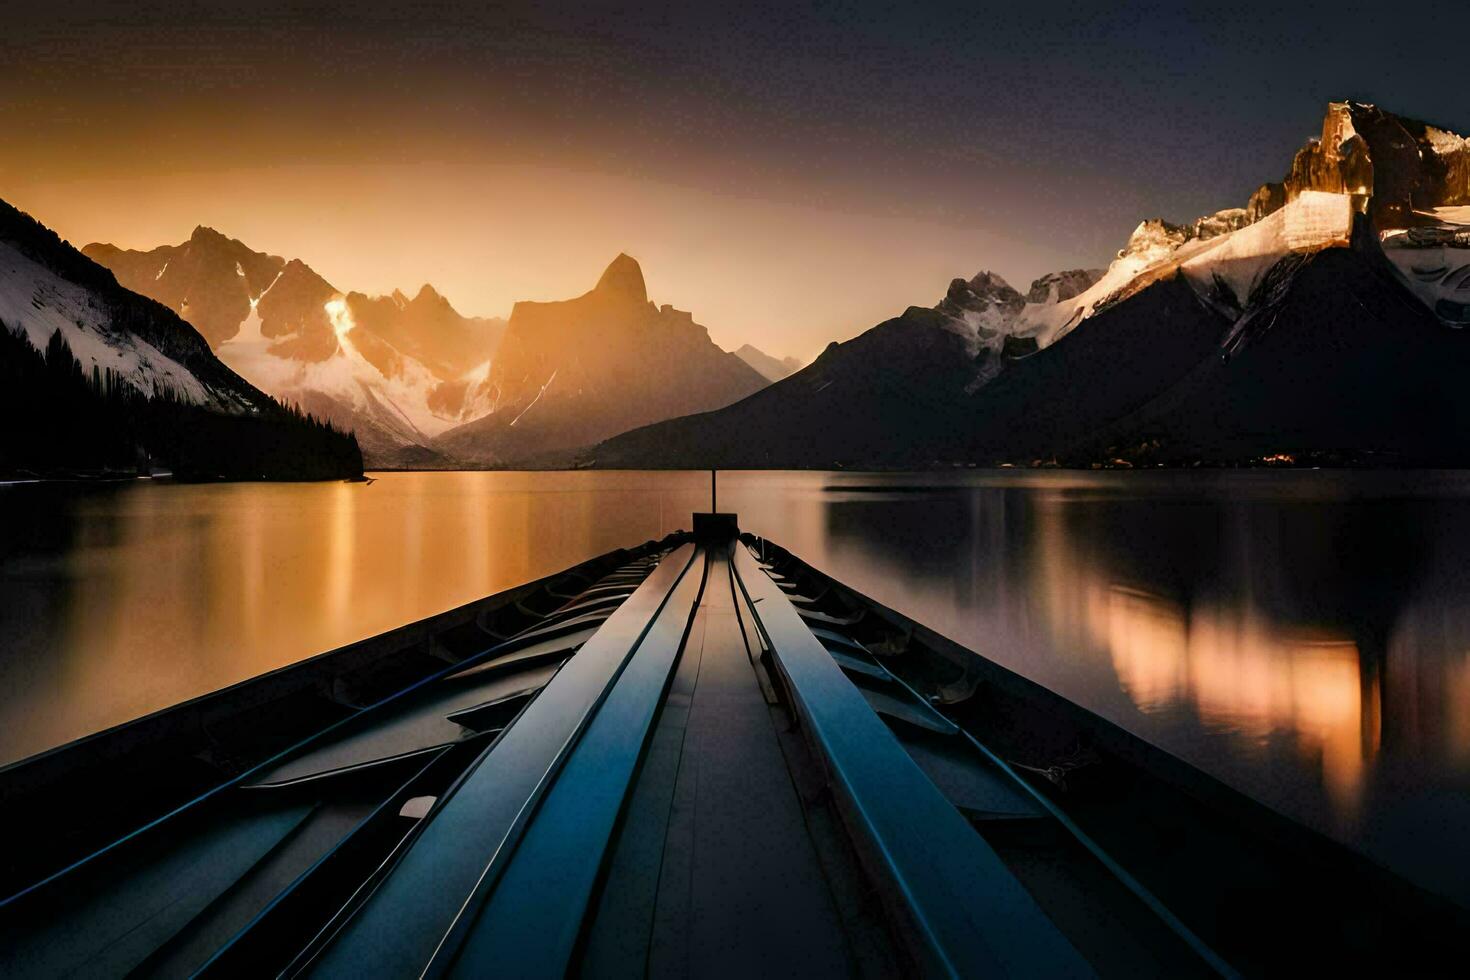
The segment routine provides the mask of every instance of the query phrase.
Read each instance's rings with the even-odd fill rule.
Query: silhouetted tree
[[[130,472],[151,464],[166,467],[184,479],[323,479],[361,475],[361,453],[355,437],[298,410],[275,404],[243,414],[229,414],[188,402],[170,388],[146,395],[109,367],[85,373],[59,329],[50,336],[44,350],[37,350],[24,334],[0,325],[0,472],[37,474]]]

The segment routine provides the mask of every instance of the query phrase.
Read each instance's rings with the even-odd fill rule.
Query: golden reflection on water
[[[952,474],[741,474],[720,487],[747,527],[769,536],[859,590],[1118,724],[1280,811],[1343,840],[1425,885],[1470,902],[1464,875],[1470,851],[1455,828],[1470,820],[1470,579],[1463,556],[1470,550],[1470,473],[1160,473],[978,472]]]
[[[1460,768],[1470,767],[1470,652],[1463,654],[1446,680],[1445,685],[1449,701],[1460,708],[1451,713],[1444,737],[1444,752]]]
[[[383,475],[375,483],[147,485],[84,493],[47,518],[68,524],[71,539],[54,554],[21,554],[0,548],[0,625],[31,610],[25,636],[0,664],[1,764],[547,574],[612,549],[635,544],[683,525],[701,497],[701,475],[451,473]]]
[[[765,535],[849,584],[1273,805],[1470,904],[1462,871],[1470,859],[1457,828],[1470,821],[1470,543],[1470,476],[1462,474],[1272,473],[720,474],[720,501],[750,530]],[[709,503],[707,473],[392,473],[374,483],[0,488],[9,523],[0,523],[0,758],[11,760],[678,528]]]
[[[1125,693],[1146,713],[1187,707],[1210,731],[1236,733],[1259,741],[1286,732],[1305,765],[1319,764],[1325,786],[1340,817],[1352,817],[1360,801],[1366,772],[1377,751],[1379,739],[1376,679],[1372,680],[1365,705],[1359,650],[1351,639],[1324,632],[1293,634],[1243,610],[1204,605],[1186,613],[1181,605],[1163,597],[1120,586],[1094,589],[1088,604],[1089,622],[1108,651]]]

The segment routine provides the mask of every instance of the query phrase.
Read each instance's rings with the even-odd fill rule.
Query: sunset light
[[[324,307],[334,332],[339,341],[343,341],[356,325],[353,319],[352,314],[345,299],[338,297],[327,302]]]
[[[1470,172],[1463,0],[1374,5],[802,2],[209,3],[6,0],[0,148],[0,616],[0,977],[419,977],[1413,977],[1463,974],[1470,898]]]

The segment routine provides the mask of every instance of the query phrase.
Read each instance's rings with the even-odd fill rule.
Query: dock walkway
[[[838,911],[807,828],[803,806],[782,752],[770,704],[764,695],[737,611],[729,561],[724,555],[711,555],[703,592],[646,759],[630,798],[628,816],[610,857],[609,874],[591,930],[583,970],[590,975],[711,976],[846,976],[855,970]]]

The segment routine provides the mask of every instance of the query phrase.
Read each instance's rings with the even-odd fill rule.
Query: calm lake
[[[1470,474],[1273,472],[1108,473],[974,471],[952,474],[727,473],[720,476],[720,508],[739,511],[742,523],[871,596],[1110,718],[1287,813],[1344,840],[1421,883],[1470,903],[1470,656]],[[679,527],[708,502],[707,473],[575,472],[383,474],[373,484],[152,484],[0,486],[0,763],[9,761]]]

